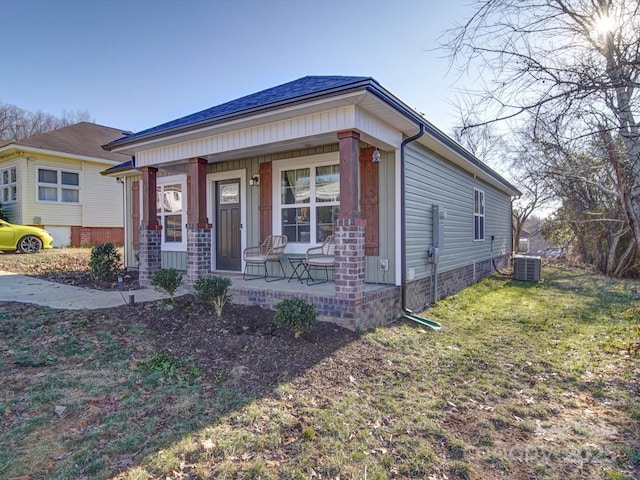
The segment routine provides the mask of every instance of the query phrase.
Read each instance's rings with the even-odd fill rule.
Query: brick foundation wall
[[[90,247],[99,244],[110,242],[116,245],[124,245],[124,227],[91,227],[71,226],[71,247]]]
[[[233,285],[229,290],[233,303],[244,305],[256,305],[266,309],[274,310],[277,303],[284,299],[301,298],[315,305],[318,311],[318,320],[333,323],[352,330],[365,330],[389,324],[402,316],[402,293],[400,287],[389,286],[364,293],[362,303],[348,299],[342,299],[335,296],[324,296],[311,293],[272,291]],[[439,299],[455,293],[489,275],[492,271],[490,261],[487,260],[438,275]],[[426,305],[433,302],[432,278],[427,278],[407,284],[407,307],[411,310],[419,311]],[[506,268],[510,257],[506,255],[495,259],[497,268]]]
[[[438,300],[442,298],[455,293],[467,287],[492,273],[491,260],[484,260],[461,268],[441,273],[438,274]],[[407,287],[407,309],[418,311],[434,301],[433,281],[432,276],[428,278],[409,283]],[[498,268],[504,268],[508,265],[509,259],[508,254],[500,257],[495,257],[495,263]]]
[[[402,293],[400,287],[388,287],[383,289],[377,290],[370,292],[366,292],[363,305],[363,313],[357,328],[365,330],[386,325],[394,321],[402,316]]]
[[[282,300],[292,298],[301,298],[316,306],[319,321],[330,322],[352,330],[362,329],[363,330],[387,324],[398,318],[400,309],[400,289],[396,287],[385,288],[365,294],[365,306],[359,305],[355,302],[345,299],[341,299],[334,296],[324,296],[311,293],[272,291],[239,286],[233,286],[229,289],[233,303],[244,305],[256,305],[266,309],[274,310],[276,304]]]

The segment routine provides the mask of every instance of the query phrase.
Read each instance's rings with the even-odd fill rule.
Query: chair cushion
[[[269,257],[265,255],[254,255],[250,256],[246,256],[244,260],[248,263],[265,263],[268,259]]]
[[[315,257],[309,258],[307,262],[309,265],[316,266],[321,266],[325,267],[334,266],[335,262],[335,257],[331,256],[318,256],[320,257]]]

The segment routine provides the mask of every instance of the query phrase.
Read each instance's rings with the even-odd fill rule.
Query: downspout
[[[425,131],[424,124],[420,123],[419,127],[419,131],[416,135],[407,138],[402,141],[400,151],[400,186],[401,208],[400,217],[401,215],[401,234],[400,232],[401,241],[401,307],[404,314],[403,318],[413,321],[436,330],[440,329],[441,325],[437,322],[414,315],[412,311],[407,308],[406,304],[407,290],[406,241],[406,216],[405,171],[405,149],[406,145],[418,139],[424,135]]]

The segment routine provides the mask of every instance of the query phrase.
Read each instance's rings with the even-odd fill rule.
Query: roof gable
[[[127,131],[86,122],[81,122],[76,124],[54,130],[13,142],[8,142],[6,146],[12,145],[18,148],[22,147],[53,151],[65,154],[70,154],[92,158],[99,158],[116,162],[121,162],[127,159],[128,155],[105,151],[101,146],[122,137]]]

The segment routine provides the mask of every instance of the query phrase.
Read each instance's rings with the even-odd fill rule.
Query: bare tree
[[[83,121],[92,121],[88,111],[63,111],[61,116],[57,116],[45,113],[41,111],[34,112],[30,112],[13,105],[0,103],[0,141],[14,141],[29,137]]]
[[[571,231],[577,253],[587,262],[595,265],[608,275],[617,276],[639,273],[637,266],[638,252],[637,245],[625,203],[624,179],[616,162],[616,145],[606,133],[592,137],[588,142],[581,138],[572,142],[562,141],[563,135],[557,124],[545,127],[539,122],[533,141],[545,152],[538,163],[538,175],[545,179],[548,187],[562,203],[561,211],[554,218],[550,230],[557,232]]]
[[[443,46],[449,50],[452,65],[459,67],[461,72],[478,71],[483,90],[467,93],[473,96],[471,118],[481,112],[485,115],[482,121],[465,124],[466,128],[504,120],[512,123],[524,114],[533,121],[533,133],[542,129],[553,132],[558,152],[585,151],[589,145],[597,144],[609,152],[602,157],[601,172],[594,173],[595,165],[574,158],[573,167],[587,170],[574,172],[573,180],[602,193],[613,193],[623,211],[624,229],[610,234],[621,239],[630,232],[636,245],[640,245],[640,129],[638,124],[640,100],[639,88],[640,64],[640,4],[635,0],[485,0],[476,2],[477,10],[470,20],[449,32]]]

